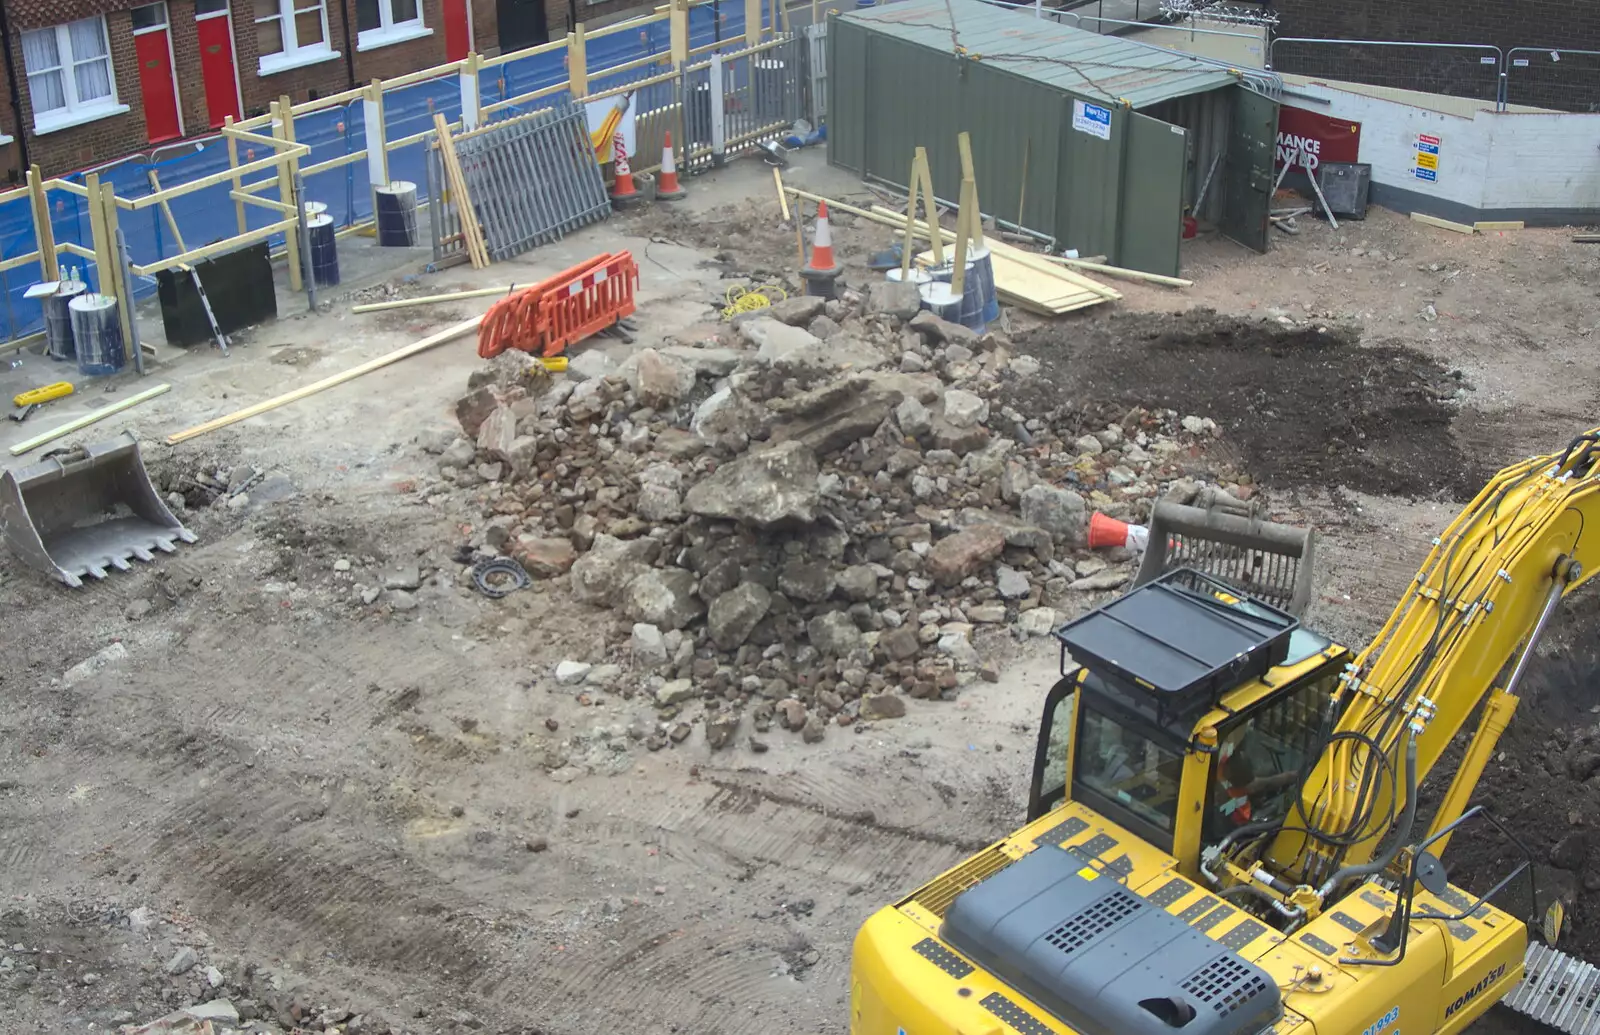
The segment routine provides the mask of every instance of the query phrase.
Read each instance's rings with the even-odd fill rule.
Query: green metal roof
[[[975,0],[900,0],[884,5],[839,16],[891,37],[951,54],[959,45],[974,60],[1085,97],[1116,103],[1125,101],[1138,110],[1167,100],[1213,90],[1237,82],[1237,77],[1226,69],[1169,51],[1035,17],[1030,8],[1011,10]]]

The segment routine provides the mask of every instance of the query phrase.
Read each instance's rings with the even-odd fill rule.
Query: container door
[[[174,73],[166,3],[156,3],[133,9],[132,16],[135,55],[138,64],[140,88],[149,142],[158,143],[182,137],[183,133],[178,104],[177,86]]]
[[[443,12],[446,60],[451,62],[461,60],[467,57],[472,48],[473,43],[468,0],[443,0]]]
[[[1233,108],[1227,153],[1219,184],[1213,184],[1212,190],[1221,189],[1224,203],[1219,229],[1228,237],[1259,253],[1267,252],[1279,102],[1239,86],[1233,88]]]
[[[223,126],[226,117],[241,118],[241,107],[228,0],[196,0],[196,26],[204,91],[210,127],[215,129]]]
[[[1127,138],[1122,177],[1121,209],[1113,264],[1168,276],[1178,276],[1187,154],[1187,133],[1180,127],[1133,112],[1123,116]]]

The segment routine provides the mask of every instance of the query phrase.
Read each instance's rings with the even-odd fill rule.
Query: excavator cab
[[[1237,592],[1232,585],[1193,569],[1176,569],[1059,629],[1063,677],[1047,696],[1037,744],[1028,818],[1033,821],[1067,800],[1077,801],[1178,858],[1183,872],[1197,871],[1201,846],[1220,842],[1232,829],[1287,815],[1333,719],[1331,701],[1348,652],[1300,625],[1292,615]]]

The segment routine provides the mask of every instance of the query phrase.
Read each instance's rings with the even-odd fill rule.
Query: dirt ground
[[[562,658],[599,658],[618,631],[549,583],[492,602],[471,590],[453,556],[481,508],[434,488],[436,464],[421,440],[453,425],[452,406],[479,362],[465,340],[177,448],[159,437],[401,346],[484,305],[351,316],[346,297],[321,314],[284,316],[225,358],[206,349],[168,358],[156,375],[172,393],[96,427],[139,431],[152,468],[196,505],[216,495],[201,480],[261,469],[245,499],[189,511],[199,544],[72,593],[0,558],[0,607],[8,619],[0,687],[0,956],[4,1031],[60,1032],[156,1017],[191,997],[225,992],[277,1021],[352,1015],[348,1030],[661,1033],[846,1032],[850,939],[866,915],[1020,822],[1037,710],[1058,664],[1050,646],[1003,651],[1000,682],[972,684],[955,702],[909,701],[905,719],[833,731],[818,745],[774,735],[768,752],[709,751],[699,737],[652,754],[632,734],[655,717],[650,705],[556,685],[551,669]],[[1486,473],[1531,451],[1551,451],[1597,421],[1595,255],[1557,229],[1462,238],[1379,210],[1336,231],[1312,222],[1261,257],[1208,234],[1186,246],[1187,291],[1118,283],[1126,299],[1052,323],[1008,312],[1013,348],[1038,355],[1051,384],[1029,408],[1161,405],[1218,421],[1218,448],[1257,484],[1277,515],[1313,524],[1323,537],[1310,623],[1354,643],[1376,630],[1436,535]],[[619,218],[511,263],[428,276],[418,291],[530,281],[598,251],[632,247],[643,268],[639,345],[664,341],[712,319],[732,276],[793,285],[793,229],[782,227],[768,169],[749,161],[692,182],[686,209]],[[1600,817],[1588,778],[1600,756],[1593,590],[1551,642],[1484,792],[1545,856]],[[793,184],[864,204],[862,187],[807,153],[787,175]],[[854,282],[889,232],[844,219],[834,240]],[[1581,822],[1529,805],[1563,772]],[[89,392],[44,419],[0,430],[5,445],[101,401]],[[1572,944],[1600,951],[1600,916],[1579,904]],[[1477,879],[1502,860],[1456,843],[1463,879]],[[0,376],[7,395],[40,380],[34,359]],[[383,584],[410,586],[404,607],[362,602]],[[201,964],[172,972],[185,945]]]

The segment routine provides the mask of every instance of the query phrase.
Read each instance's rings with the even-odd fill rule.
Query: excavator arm
[[[1381,871],[1413,836],[1417,787],[1481,704],[1478,730],[1431,826],[1435,833],[1460,816],[1516,703],[1516,685],[1561,598],[1590,578],[1600,566],[1600,430],[1577,437],[1562,453],[1535,457],[1498,474],[1436,541],[1427,559],[1380,632],[1347,668],[1329,704],[1325,749],[1304,783],[1297,811],[1279,829],[1262,858],[1283,883],[1314,887],[1323,903],[1351,878]]]

